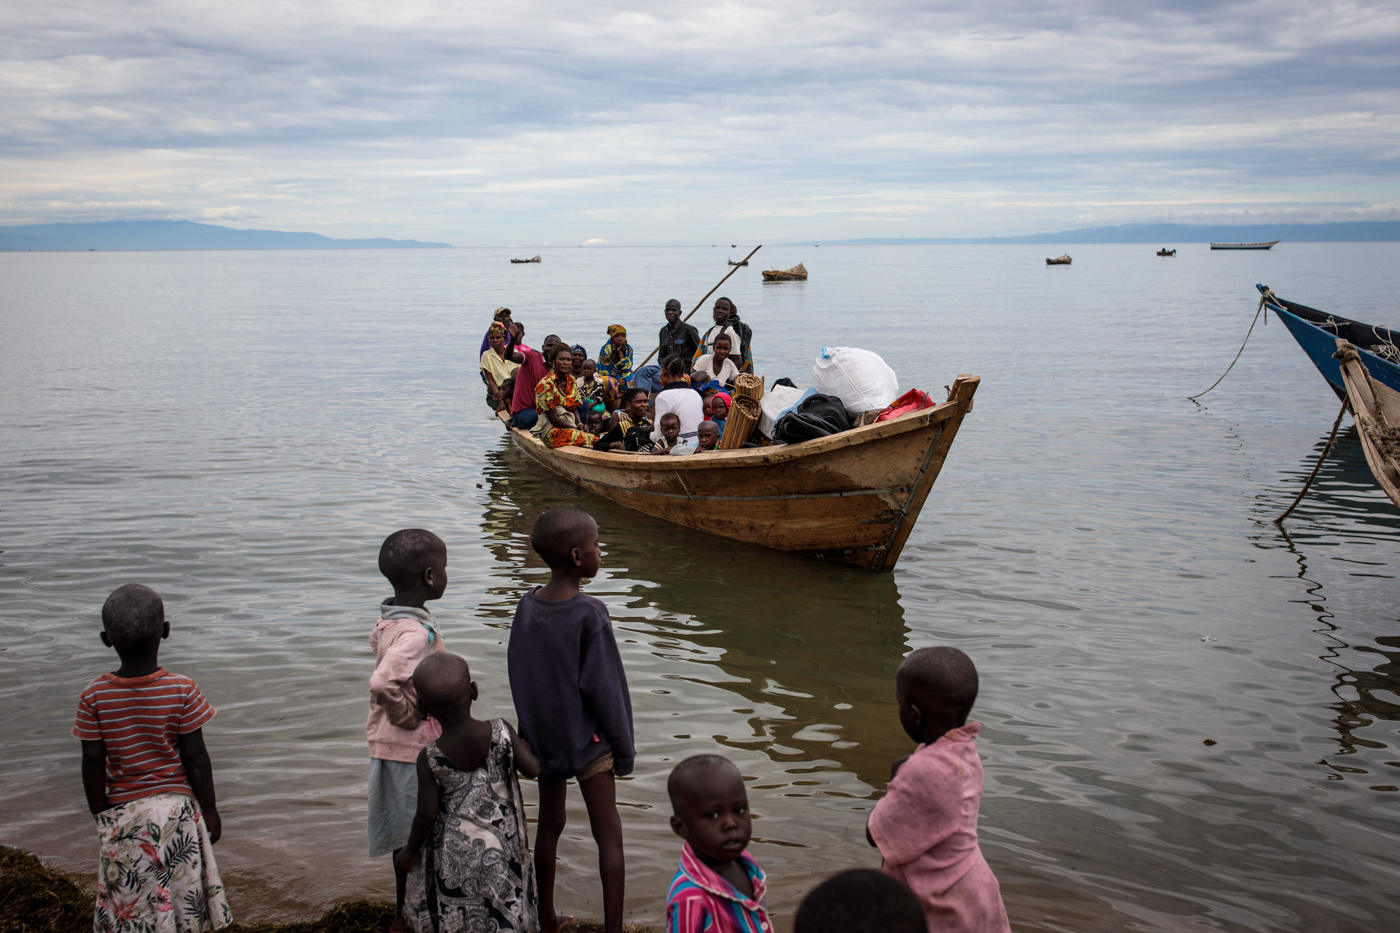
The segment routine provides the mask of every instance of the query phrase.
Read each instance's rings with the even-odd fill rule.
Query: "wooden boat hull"
[[[1345,339],[1337,339],[1334,344],[1341,359],[1338,364],[1344,381],[1347,397],[1355,419],[1366,460],[1377,483],[1396,506],[1400,509],[1400,460],[1388,455],[1372,432],[1375,428],[1400,427],[1400,393],[1383,384],[1377,385],[1368,377],[1367,362],[1357,348]]]
[[[529,432],[508,429],[515,445],[535,461],[594,493],[641,512],[719,536],[880,571],[892,570],[947,456],[981,378],[960,375],[945,403],[894,419],[799,444],[671,457],[599,452],[579,447],[548,449]]]
[[[1265,304],[1285,325],[1340,399],[1346,392],[1341,366],[1333,356],[1338,338],[1346,339],[1359,350],[1372,378],[1400,392],[1400,363],[1380,356],[1378,352],[1399,355],[1389,350],[1389,346],[1400,346],[1400,335],[1388,328],[1371,325],[1327,313],[1276,297],[1264,284],[1255,286],[1265,297]]]
[[[741,267],[745,267],[749,265],[749,263],[747,260],[741,261],[728,260],[728,265],[732,266]]]
[[[1072,264],[1072,260],[1068,258],[1046,258],[1046,266],[1064,265],[1068,265]]]
[[[1282,241],[1269,241],[1271,242],[1249,243],[1210,243],[1211,250],[1268,250]]]
[[[806,281],[808,277],[806,273],[796,273],[785,271],[763,271],[762,276],[765,281],[784,281],[789,280]]]
[[[1160,257],[1166,257],[1175,256],[1177,250],[1173,249],[1169,250],[1163,249],[1156,252],[1156,255]]]

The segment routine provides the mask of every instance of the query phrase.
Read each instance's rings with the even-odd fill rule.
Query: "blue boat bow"
[[[1333,358],[1338,338],[1348,340],[1359,350],[1372,378],[1400,392],[1400,334],[1386,327],[1367,324],[1324,312],[1277,297],[1266,285],[1257,286],[1266,310],[1273,310],[1340,398],[1345,396],[1345,386],[1339,362]]]

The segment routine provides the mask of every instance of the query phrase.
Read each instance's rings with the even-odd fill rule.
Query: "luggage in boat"
[[[823,348],[813,368],[814,385],[819,393],[837,398],[845,403],[847,414],[853,418],[866,411],[884,409],[898,394],[898,381],[894,372],[877,353],[857,348]]]
[[[890,405],[880,412],[874,423],[886,421],[916,411],[932,407],[936,404],[925,392],[917,389],[911,389]]]
[[[827,436],[852,429],[852,423],[845,404],[840,398],[817,393],[804,400],[794,411],[784,415],[774,424],[774,440],[791,444]]]

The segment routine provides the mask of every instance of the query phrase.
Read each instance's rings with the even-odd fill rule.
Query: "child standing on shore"
[[[474,720],[470,708],[478,693],[466,660],[454,655],[434,652],[420,663],[412,677],[423,712],[441,725],[441,736],[422,750],[416,763],[419,790],[417,810],[408,843],[394,855],[397,869],[408,872],[405,916],[414,933],[534,933],[539,929],[537,895],[529,853],[524,804],[516,772],[534,778],[541,766],[531,747],[502,719]]]
[[[216,713],[191,679],[165,671],[158,663],[159,644],[170,632],[160,597],[148,587],[130,583],[115,590],[103,604],[101,641],[116,651],[122,664],[116,671],[97,678],[81,694],[73,733],[82,743],[82,778],[87,801],[98,827],[99,855],[94,929],[102,931],[132,928],[191,931],[215,930],[233,923],[211,847],[222,835],[210,763],[201,729]]]
[[[616,805],[615,775],[630,774],[635,756],[630,694],[607,609],[602,602],[580,592],[580,578],[596,576],[601,566],[597,525],[585,511],[565,508],[546,510],[532,529],[531,546],[551,568],[550,582],[527,593],[517,606],[508,644],[508,671],[521,733],[540,758],[539,807],[535,862],[540,894],[540,919],[544,933],[555,933],[573,918],[559,918],[554,907],[554,891],[557,845],[566,823],[565,802],[567,779],[576,778],[586,805],[592,833],[599,850],[599,868],[603,890],[604,922],[606,933],[621,933],[625,879],[621,824]]]
[[[978,671],[965,653],[949,646],[915,650],[902,663],[895,678],[899,720],[906,733],[920,745],[910,756],[897,762],[885,795],[875,806],[867,823],[867,838],[881,851],[885,872],[908,886],[921,901],[930,930],[954,933],[1011,933],[998,882],[984,858],[977,840],[977,820],[984,775],[975,742],[981,724],[967,721],[978,692]]]
[[[687,758],[673,769],[666,784],[673,810],[670,822],[674,832],[685,840],[679,869],[668,891],[666,914],[667,933],[772,933],[773,928],[763,902],[766,890],[765,874],[746,850],[751,836],[751,820],[744,783],[738,769],[722,756],[707,754]]]
[[[379,619],[369,638],[377,659],[370,681],[370,706],[367,729],[370,758],[368,814],[368,845],[371,858],[394,853],[407,843],[418,799],[417,760],[422,749],[439,737],[439,724],[423,716],[412,681],[413,671],[428,654],[445,650],[439,631],[424,603],[441,598],[447,585],[445,544],[437,535],[422,529],[404,529],[391,534],[382,544],[377,565],[394,589],[394,596],[381,603]],[[406,875],[395,862],[396,912],[391,931],[407,931],[403,911]]]

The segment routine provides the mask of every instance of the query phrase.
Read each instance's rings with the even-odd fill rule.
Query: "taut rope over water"
[[[1304,486],[1288,509],[1273,521],[1277,524],[1281,524],[1294,510],[1305,496],[1318,473],[1322,464],[1332,447],[1342,418],[1348,409],[1348,399],[1344,396],[1341,407],[1333,425],[1327,442]]]
[[[1207,393],[1219,385],[1231,370],[1242,354],[1244,348],[1261,313],[1265,313],[1266,303],[1275,296],[1271,289],[1265,289],[1261,297],[1255,317],[1236,356],[1224,373],[1208,389],[1187,398],[1193,401]],[[1267,322],[1267,315],[1264,320]]]

